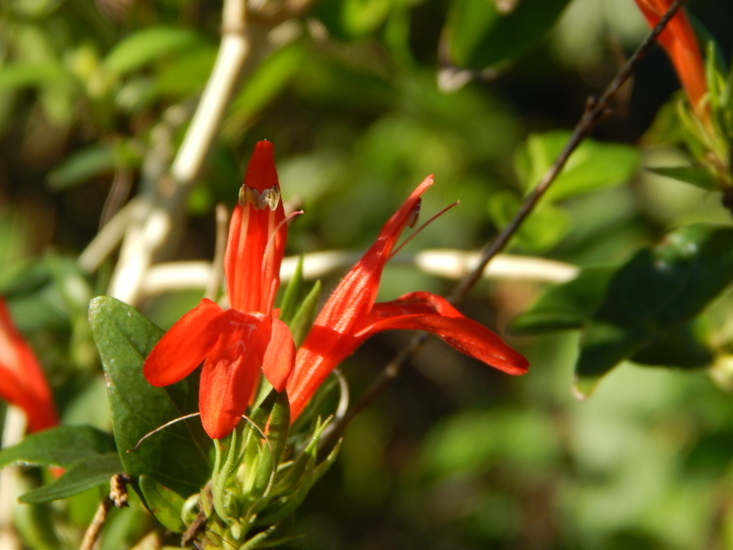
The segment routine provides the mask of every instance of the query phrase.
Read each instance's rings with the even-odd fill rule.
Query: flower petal
[[[700,103],[707,91],[704,64],[698,42],[684,10],[680,9],[670,21],[660,35],[658,39],[671,59],[679,79],[687,94],[694,109],[704,120],[708,120],[709,116],[708,108]],[[635,0],[641,12],[647,20],[650,27],[655,27],[661,18],[671,5],[673,0]]]
[[[403,296],[394,301],[376,304],[367,320],[367,326],[354,337],[363,340],[380,331],[395,329],[419,330],[433,333],[458,350],[487,364],[509,374],[523,374],[528,369],[529,364],[526,358],[504,343],[500,337],[479,323],[467,318],[441,297],[425,292],[414,292]]]
[[[282,391],[293,370],[295,358],[295,346],[291,332],[287,325],[278,319],[273,318],[270,340],[264,358],[262,367],[263,373],[267,379],[278,392]]]
[[[52,394],[42,369],[33,351],[18,331],[13,323],[4,301],[0,297],[0,397],[17,406],[23,410],[27,419],[29,432],[33,432],[52,427],[58,424],[58,418],[53,400]]]
[[[260,370],[270,337],[271,329],[271,317],[261,317],[244,313],[231,309],[224,312],[219,319],[220,336],[213,348],[209,352],[203,367],[200,382],[199,405],[203,427],[211,439],[221,439],[230,433],[240,420],[251,399],[260,374]]]
[[[166,332],[147,357],[143,365],[143,373],[145,377],[152,385],[160,387],[175,383],[182,379],[189,374],[200,364],[215,345],[219,336],[216,326],[224,312],[219,306],[210,300],[204,298],[197,307],[187,313]]]
[[[333,292],[317,317],[306,339],[296,355],[296,367],[287,385],[291,408],[291,419],[295,419],[323,381],[338,363],[353,352],[361,341],[352,336],[363,327],[364,321],[375,302],[382,271],[396,243],[405,227],[414,223],[420,204],[420,196],[433,183],[432,176],[428,176],[414,191],[383,227],[375,243],[346,275]]]
[[[276,291],[279,286],[279,272],[284,250],[287,233],[287,227],[274,160],[272,144],[261,140],[256,146],[249,163],[240,194],[240,203],[236,206],[231,219],[225,257],[225,275],[230,307],[242,311],[268,313],[272,310]]]

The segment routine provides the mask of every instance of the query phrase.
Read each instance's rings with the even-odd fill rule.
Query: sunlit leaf
[[[115,437],[125,471],[131,475],[148,475],[183,496],[187,496],[200,489],[209,477],[211,467],[207,451],[202,445],[200,420],[196,419],[179,422],[156,433],[140,445],[137,450],[132,450],[142,437],[190,411],[191,402],[195,402],[195,394],[185,380],[165,389],[152,387],[142,375],[142,363],[163,332],[130,306],[109,297],[97,297],[90,304],[90,323],[106,374]]]
[[[146,502],[147,506],[159,521],[167,528],[174,532],[179,533],[183,532],[185,528],[184,524],[182,520],[181,513],[185,500],[175,492],[169,489],[147,476],[140,476],[140,487]]]
[[[703,167],[695,166],[679,166],[677,167],[647,167],[646,169],[653,173],[664,176],[696,186],[705,190],[715,190],[719,188],[719,184],[713,175]]]
[[[543,200],[559,200],[576,195],[615,185],[619,185],[629,180],[635,171],[640,160],[640,153],[634,148],[627,145],[597,142],[587,138],[571,155],[563,169],[544,196]],[[528,191],[535,187],[555,160],[568,141],[570,133],[565,131],[554,131],[549,133],[531,135],[515,154],[515,169],[523,189]]]
[[[104,62],[107,69],[115,73],[121,74],[138,69],[168,54],[194,46],[200,39],[197,33],[190,29],[167,27],[150,27],[129,36],[117,44],[113,50],[109,53]]]

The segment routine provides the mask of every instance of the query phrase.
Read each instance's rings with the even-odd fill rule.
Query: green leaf
[[[530,309],[513,320],[510,326],[511,331],[521,334],[535,334],[558,330],[580,329],[583,325],[594,313],[601,304],[608,285],[615,271],[613,267],[594,267],[583,269],[576,278],[566,283],[550,287]]]
[[[124,39],[109,53],[104,62],[107,69],[115,73],[123,74],[141,68],[161,57],[196,45],[200,40],[199,36],[193,31],[188,29],[167,27],[150,27],[133,34]]]
[[[587,387],[621,361],[631,358],[645,346],[670,338],[669,332],[675,330],[695,317],[721,292],[733,281],[733,228],[698,224],[682,228],[668,235],[662,243],[653,249],[643,249],[616,272],[609,284],[602,303],[584,329],[576,371],[581,387]]]
[[[719,189],[719,185],[715,177],[708,171],[704,168],[699,166],[679,166],[677,167],[665,167],[645,168],[650,172],[684,182],[706,190],[715,190]]]
[[[500,9],[499,2],[492,0],[455,0],[451,5],[447,23],[444,30],[451,59],[459,66],[480,70],[503,61],[510,60],[526,50],[542,38],[545,33],[551,29],[569,0],[524,0],[512,2],[513,9]]]
[[[302,293],[303,285],[303,278],[302,274],[303,262],[303,255],[301,254],[298,260],[295,271],[286,288],[280,306],[280,319],[287,324],[290,323],[296,311],[297,303]]]
[[[89,489],[109,482],[112,475],[122,472],[123,468],[119,456],[116,452],[86,457],[76,462],[62,475],[57,479],[50,483],[27,493],[19,497],[19,501],[28,504],[36,504],[69,497]]]
[[[630,357],[631,361],[642,365],[675,367],[685,369],[696,369],[710,365],[714,358],[714,354],[706,344],[699,339],[692,322],[669,330],[656,339],[653,338],[645,345]]]
[[[115,444],[114,439],[111,435],[90,426],[60,426],[29,435],[21,442],[13,446],[0,451],[0,468],[13,464],[20,463],[34,465],[68,467],[80,460],[115,451]]]
[[[164,526],[174,532],[179,533],[183,532],[185,529],[181,513],[185,500],[175,492],[160,484],[150,477],[142,475],[139,484],[148,508],[160,522]]]
[[[0,68],[0,90],[5,89],[14,89],[32,87],[37,87],[70,83],[70,77],[61,65],[52,61],[47,62],[33,63],[10,63],[6,64]]]
[[[68,157],[49,174],[48,179],[49,186],[53,189],[60,190],[68,188],[76,184],[82,183],[93,177],[113,170],[115,165],[115,152],[113,147],[108,145],[97,145],[80,150]]]
[[[90,322],[107,380],[115,437],[125,471],[131,475],[147,475],[185,497],[196,491],[206,483],[211,471],[211,466],[206,448],[201,443],[204,439],[199,419],[182,421],[165,428],[145,440],[136,451],[131,451],[140,439],[170,421],[188,413],[195,398],[188,379],[163,389],[151,386],[142,375],[142,363],[164,332],[133,308],[111,297],[97,297],[90,304]]]
[[[305,298],[294,315],[292,320],[289,325],[296,347],[298,347],[303,343],[314,321],[319,300],[321,287],[320,281],[316,281],[311,290]]]
[[[542,200],[558,201],[573,196],[624,183],[632,177],[640,161],[640,153],[634,148],[627,145],[608,143],[602,143],[586,139],[571,155],[563,169]],[[565,146],[571,134],[566,131],[553,131],[542,134],[533,134],[520,146],[515,154],[515,170],[523,189],[527,192],[535,187]]]
[[[512,242],[522,248],[533,251],[541,251],[548,250],[559,242],[570,230],[571,223],[570,219],[565,212],[548,203],[544,203],[535,208],[515,233]],[[498,227],[503,228],[508,225],[521,206],[521,200],[514,192],[507,190],[499,190],[490,196],[488,204],[488,210],[490,218]]]

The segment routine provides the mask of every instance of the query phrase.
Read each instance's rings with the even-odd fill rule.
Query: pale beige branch
[[[578,274],[578,267],[569,264],[538,258],[503,254],[498,256],[484,271],[483,277],[488,279],[521,280],[540,282],[561,283],[572,279]],[[201,262],[182,262],[162,263],[152,267],[147,273],[141,288],[143,295],[148,297],[167,292],[206,288],[211,278],[211,263]],[[414,255],[400,255],[389,262],[392,264],[414,266],[424,273],[450,279],[459,279],[471,271],[480,259],[479,253],[454,250],[426,250]],[[308,280],[318,279],[338,272],[342,273],[352,267],[362,254],[358,252],[330,251],[308,254],[303,257],[303,277]],[[289,257],[284,259],[281,268],[281,278],[283,282],[290,280],[295,272],[299,257]]]

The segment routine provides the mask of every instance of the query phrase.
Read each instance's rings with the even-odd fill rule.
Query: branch
[[[482,250],[480,260],[476,266],[455,288],[447,299],[454,304],[462,300],[478,281],[490,261],[505,248],[514,234],[533,210],[541,198],[558,176],[572,153],[597,125],[611,114],[611,102],[620,88],[631,75],[675,13],[679,10],[685,0],[675,0],[659,22],[644,40],[617,75],[606,88],[599,99],[589,98],[582,115],[566,145],[533,191],[524,200],[518,212],[504,230]],[[398,374],[407,362],[424,344],[429,337],[429,333],[421,333],[396,355],[359,399],[354,406],[336,426],[321,448],[328,449],[337,441],[350,421],[364,408],[369,405]]]
[[[160,263],[150,268],[142,283],[141,296],[148,297],[167,292],[208,288],[204,295],[212,299],[216,292],[210,291],[212,283],[218,286],[221,277],[222,253],[214,259],[213,264],[203,261]],[[505,279],[557,283],[569,281],[577,275],[577,267],[562,262],[525,256],[503,254],[496,257],[492,263],[485,267],[482,276],[487,279]],[[425,250],[413,255],[400,255],[390,261],[392,265],[414,266],[423,273],[450,279],[460,279],[472,271],[481,259],[479,253],[445,249],[441,250]],[[363,255],[358,252],[327,251],[303,255],[303,279],[315,280],[335,272],[342,272],[352,266]],[[281,281],[285,282],[293,278],[299,258],[291,256],[283,260],[280,272]],[[224,241],[225,237],[217,237],[217,243]]]

